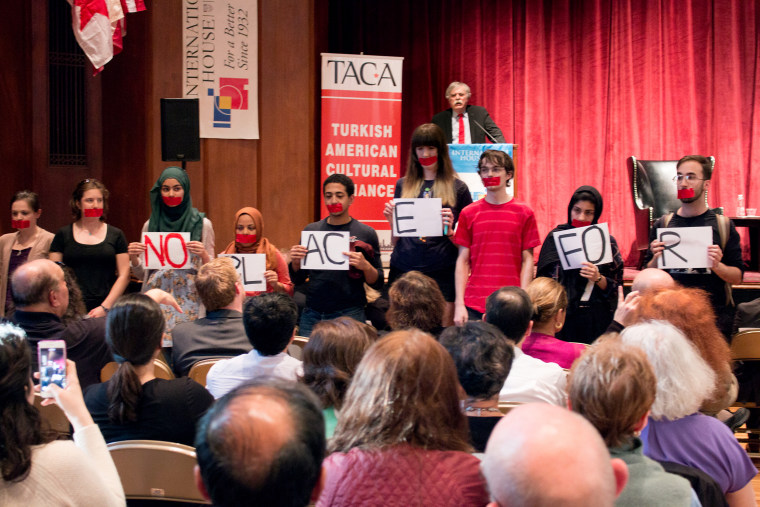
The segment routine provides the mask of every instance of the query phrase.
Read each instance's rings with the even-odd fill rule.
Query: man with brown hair
[[[705,196],[710,187],[713,168],[712,159],[699,155],[688,155],[680,159],[677,164],[677,174],[674,180],[677,184],[678,196],[682,204],[677,211],[659,218],[650,229],[650,245],[644,259],[646,266],[651,268],[658,267],[658,260],[666,250],[665,243],[657,239],[657,228],[692,227],[701,227],[708,226],[712,228],[712,244],[708,246],[707,255],[711,268],[680,268],[667,270],[676,282],[686,287],[695,287],[703,289],[709,293],[711,302],[716,314],[718,326],[728,339],[731,335],[735,309],[731,294],[731,285],[741,283],[744,268],[739,235],[730,219],[708,208]]]
[[[252,348],[244,330],[242,310],[245,291],[231,260],[226,257],[218,257],[199,268],[195,283],[200,298],[206,309],[206,317],[190,322],[178,324],[172,332],[173,345],[172,350],[173,368],[176,376],[186,376],[193,364],[201,360],[214,357],[232,357],[249,352]]]

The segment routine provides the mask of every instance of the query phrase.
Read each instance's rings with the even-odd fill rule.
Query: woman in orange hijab
[[[235,241],[228,244],[222,254],[247,253],[266,254],[266,270],[264,275],[267,283],[267,292],[283,292],[293,296],[294,286],[290,279],[287,264],[283,256],[263,235],[263,219],[261,214],[257,209],[250,207],[244,207],[235,214]],[[254,296],[262,292],[247,292],[246,296]]]

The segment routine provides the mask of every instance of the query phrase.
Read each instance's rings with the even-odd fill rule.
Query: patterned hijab
[[[150,191],[150,198],[152,211],[150,217],[148,227],[148,232],[190,232],[192,241],[202,241],[203,219],[205,215],[192,206],[192,200],[190,194],[190,181],[186,172],[178,167],[168,167],[162,173]],[[178,206],[170,207],[164,204],[161,194],[161,187],[166,179],[176,179],[184,189],[184,196],[182,201]]]
[[[256,229],[257,240],[252,245],[245,247],[234,241],[229,243],[222,253],[226,254],[241,253],[255,253],[266,254],[266,270],[276,270],[277,264],[277,253],[276,249],[263,235],[263,218],[260,212],[256,208],[250,207],[244,207],[235,214],[235,220],[233,225],[236,229],[240,216],[245,214],[249,215],[253,219]]]

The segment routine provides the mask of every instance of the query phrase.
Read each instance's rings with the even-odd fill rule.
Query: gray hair
[[[448,99],[452,91],[456,88],[460,87],[464,87],[466,91],[468,99],[471,95],[471,91],[470,87],[466,84],[458,81],[453,81],[455,82],[450,83],[446,90],[445,94],[445,98]]]
[[[675,327],[665,321],[650,321],[628,327],[622,332],[620,337],[623,343],[641,348],[646,354],[654,370],[657,381],[657,390],[655,400],[651,410],[651,416],[656,420],[664,419],[675,420],[697,412],[705,398],[711,394],[715,386],[715,373],[700,355],[694,345]]]

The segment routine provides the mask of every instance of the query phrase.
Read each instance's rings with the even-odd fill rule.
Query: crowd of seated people
[[[0,420],[0,503],[47,503],[53,488],[76,503],[123,504],[125,498],[104,443],[128,439],[154,439],[196,446],[198,462],[195,480],[199,491],[217,505],[263,504],[272,505],[430,505],[542,504],[573,505],[695,505],[712,497],[670,471],[677,465],[702,473],[719,499],[733,506],[755,505],[750,481],[758,472],[733,435],[738,416],[729,412],[738,390],[728,347],[710,290],[679,287],[665,271],[644,269],[625,298],[617,274],[586,264],[570,291],[562,268],[534,279],[531,260],[538,236],[531,210],[506,195],[515,169],[504,153],[486,153],[477,166],[487,192],[484,200],[462,207],[464,185],[448,176],[449,160],[440,150],[438,126],[420,129],[408,163],[416,168],[416,179],[397,183],[399,197],[443,197],[442,235],[434,241],[404,239],[393,263],[386,318],[392,331],[379,333],[365,321],[366,287],[379,288],[385,283],[375,230],[350,217],[355,185],[346,175],[332,174],[322,187],[329,216],[304,230],[352,235],[345,270],[309,269],[307,247],[295,244],[284,256],[263,235],[263,216],[248,206],[234,215],[235,239],[220,253],[265,255],[264,289],[247,293],[231,259],[215,256],[212,223],[192,205],[188,176],[178,168],[167,168],[151,190],[152,211],[144,232],[188,232],[189,270],[147,269],[142,239],[128,244],[120,231],[104,223],[108,191],[97,181],[80,182],[72,198],[73,222],[52,239],[54,258],[75,266],[72,278],[30,239],[29,226],[38,234],[39,202],[25,193],[13,203],[14,217],[25,210],[27,220],[13,219],[20,232],[5,241],[27,257],[6,267],[0,251],[9,298],[1,308],[13,323],[0,327],[0,385],[5,385]],[[72,422],[74,443],[53,441],[33,404],[38,341],[63,339],[69,358],[66,387],[44,387]],[[599,222],[602,198],[592,186],[571,200],[566,230]],[[606,311],[591,334],[606,328],[619,333],[575,335],[584,306],[583,287],[605,300],[586,316]],[[143,282],[143,294],[122,294],[127,263]],[[78,258],[96,250],[98,268],[109,274],[100,281]],[[59,465],[67,472],[55,485],[45,484],[39,474]],[[216,361],[203,380],[190,379],[192,367],[202,360]],[[301,312],[294,301],[292,280],[307,287],[306,306]],[[521,230],[493,231],[492,220],[520,221]],[[155,365],[164,361],[177,378],[157,379]],[[111,378],[101,383],[101,369],[112,360],[119,365]],[[573,332],[562,331],[571,309],[575,312]],[[515,240],[501,260],[500,243]],[[114,236],[108,249],[94,240]],[[679,185],[693,185],[696,177],[679,179]],[[68,453],[82,466],[63,463]],[[714,272],[725,272],[716,256]]]

